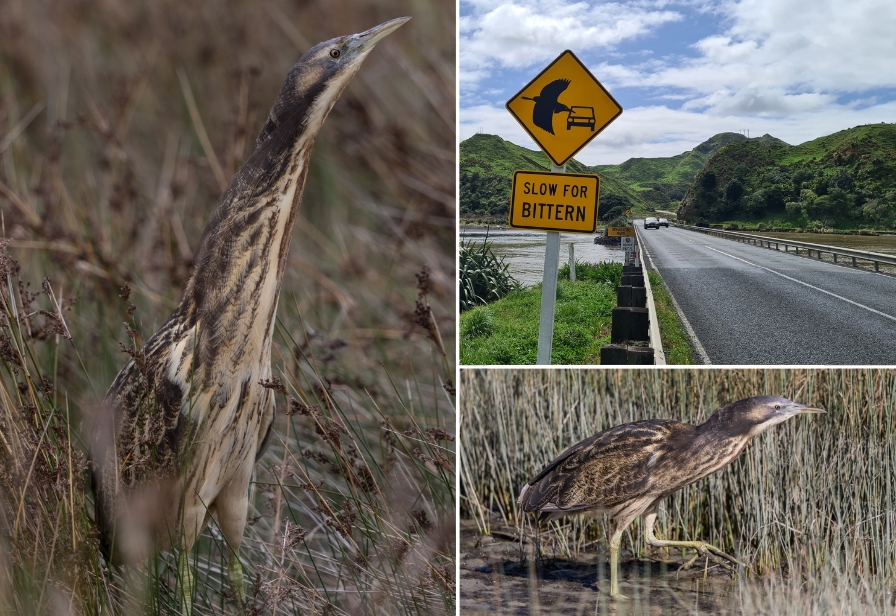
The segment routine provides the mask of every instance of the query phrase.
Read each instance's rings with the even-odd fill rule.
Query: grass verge
[[[669,292],[665,286],[660,275],[654,271],[649,271],[648,275],[652,289],[662,343],[667,365],[694,365],[699,363],[686,330],[680,320]]]
[[[612,309],[616,303],[615,288],[621,279],[622,265],[617,263],[581,264],[577,265],[577,282],[568,281],[568,264],[561,268],[558,283],[552,351],[552,364],[560,365],[599,364],[600,345],[609,343]],[[537,357],[538,331],[541,306],[541,284],[534,287],[514,291],[502,300],[467,311],[461,315],[461,363],[468,365],[516,365],[535,364]]]

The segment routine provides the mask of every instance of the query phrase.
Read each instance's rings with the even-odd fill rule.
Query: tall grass
[[[454,194],[454,6],[435,2],[335,3],[167,1],[141,4],[110,0],[99,5],[43,0],[9,0],[0,14],[0,234],[11,240],[5,250],[22,265],[4,270],[0,354],[0,613],[176,612],[177,559],[168,552],[127,570],[106,567],[99,557],[84,459],[95,409],[126,357],[119,348],[144,341],[163,323],[180,297],[200,234],[224,184],[248,155],[287,70],[311,45],[327,38],[361,31],[394,17],[410,14],[414,20],[376,48],[333,110],[317,140],[281,292],[273,358],[278,402],[274,443],[257,466],[242,552],[252,613],[442,613],[454,610],[453,354],[455,333]],[[228,548],[212,523],[195,549],[196,613],[229,611],[223,564]],[[120,297],[125,282],[134,290],[128,302]]]
[[[567,446],[614,425],[655,416],[699,424],[721,405],[749,396],[772,394],[827,408],[829,415],[795,418],[758,437],[741,458],[719,472],[670,496],[660,508],[657,534],[672,539],[705,539],[750,565],[752,573],[741,582],[737,600],[763,613],[863,613],[859,606],[882,608],[894,584],[896,556],[896,372],[889,370],[680,370],[508,371],[469,370],[462,373],[461,509],[487,533],[495,522],[526,528],[515,501],[521,487]],[[590,541],[608,537],[607,517],[585,520],[579,516],[541,531],[550,551],[574,556]],[[644,555],[646,547],[638,521],[625,536],[623,547]]]

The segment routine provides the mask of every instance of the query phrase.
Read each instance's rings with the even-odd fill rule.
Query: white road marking
[[[704,247],[734,259],[766,271],[786,279],[843,301],[850,304],[896,322],[896,316],[891,315],[877,310],[826,290],[783,274],[772,269],[733,255],[704,244]]]
[[[707,365],[711,365],[712,363],[707,353],[678,303],[675,299],[670,289],[665,287],[682,324],[693,343],[695,351],[702,364]],[[642,253],[646,256],[650,264],[650,268],[657,272],[659,271],[654,264],[651,256],[646,246],[646,241],[641,247]]]

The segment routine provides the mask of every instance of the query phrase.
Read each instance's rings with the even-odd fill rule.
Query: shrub
[[[508,266],[504,262],[502,257],[498,257],[491,251],[491,244],[487,240],[480,245],[470,241],[461,241],[460,250],[459,278],[460,282],[460,308],[462,312],[470,309],[475,306],[489,303],[505,297],[509,292],[520,287],[520,283],[507,272]]]

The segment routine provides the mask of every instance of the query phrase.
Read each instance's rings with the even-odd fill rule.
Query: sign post
[[[566,163],[622,112],[622,108],[573,53],[566,50],[505,104],[506,108],[552,161],[551,174],[518,170],[514,174],[509,221],[511,227],[544,230],[546,239],[537,358],[537,365],[550,365],[551,357],[560,245],[560,232],[594,233],[597,228],[600,180],[596,175],[565,174]]]
[[[537,355],[537,365],[551,365],[552,341],[556,300],[556,293],[558,278],[560,243],[560,231],[549,231],[546,235],[546,246],[543,276],[542,294]],[[565,173],[565,166],[561,167],[552,166],[551,173]]]

